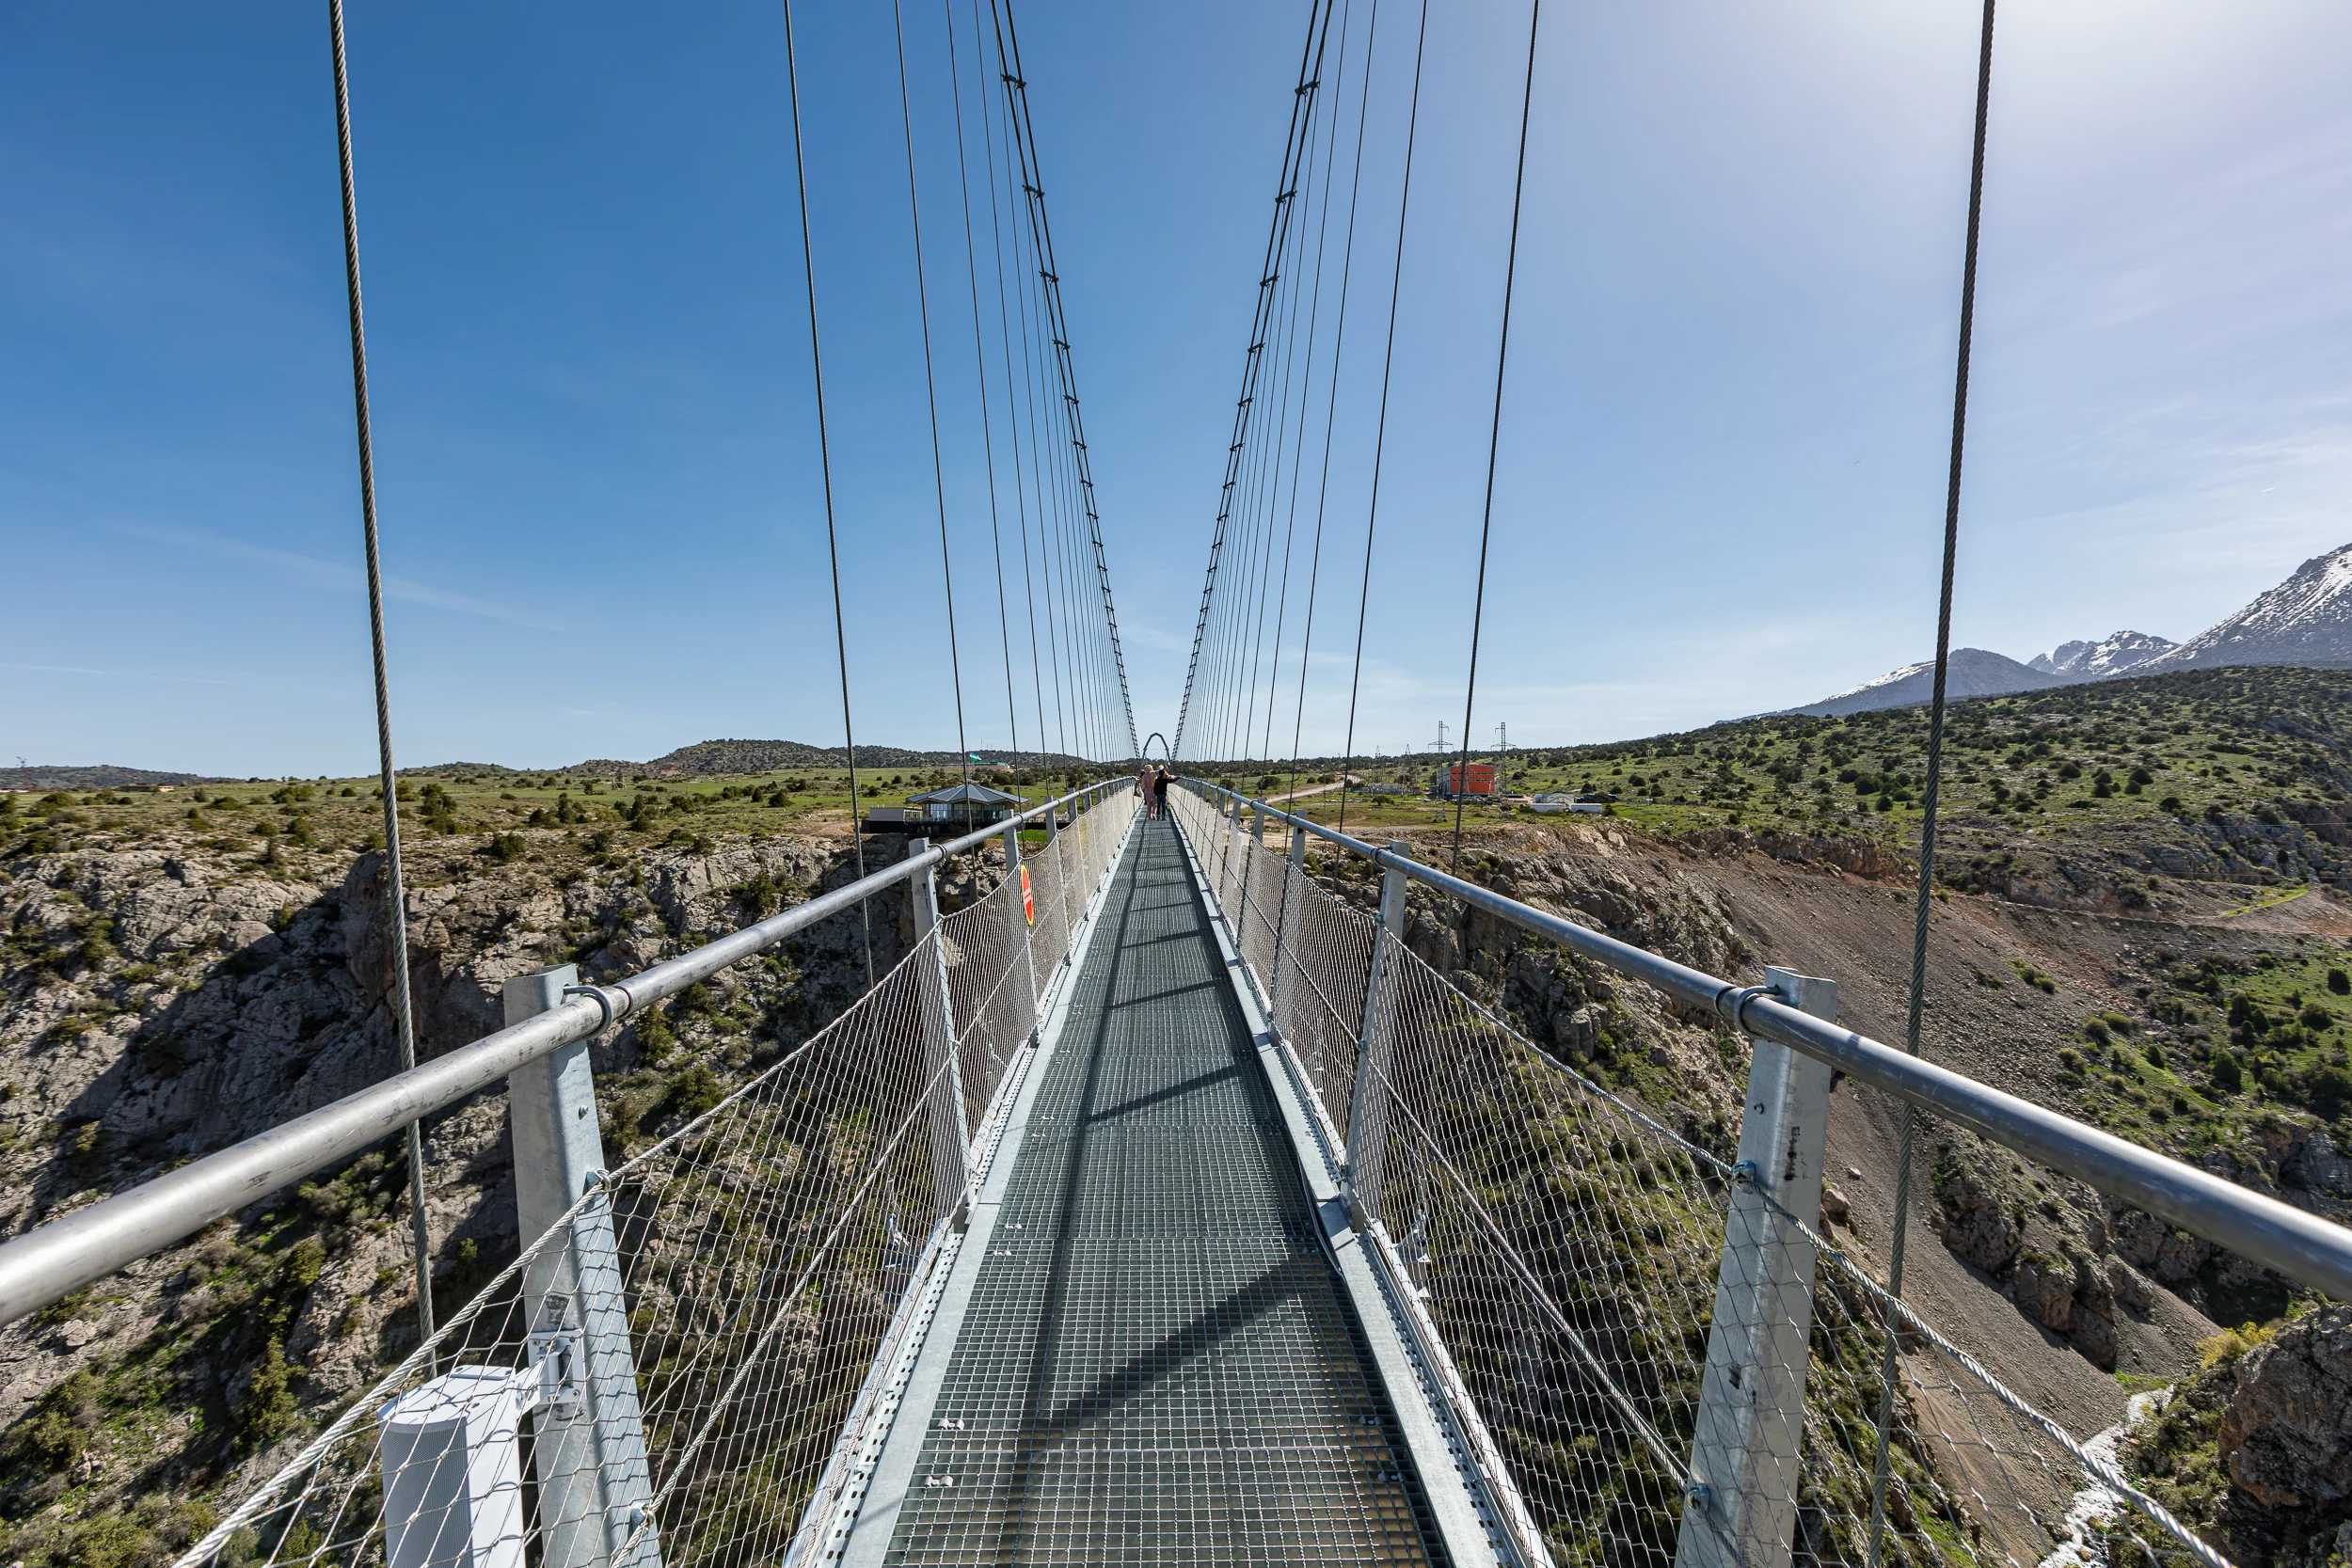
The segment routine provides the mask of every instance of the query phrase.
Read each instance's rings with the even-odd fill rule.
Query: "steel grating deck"
[[[1429,1563],[1442,1559],[1435,1529],[1356,1319],[1322,1246],[1286,1134],[1172,827],[1142,822],[1119,868],[1010,1179],[885,1560],[893,1564]]]

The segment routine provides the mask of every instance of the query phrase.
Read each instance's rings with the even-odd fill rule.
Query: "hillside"
[[[1953,651],[1947,668],[1947,701],[2048,688],[2060,684],[2060,678],[1984,649],[1964,648]],[[1834,716],[1876,709],[1915,705],[1931,702],[1933,694],[1933,663],[1929,661],[1907,666],[1811,705],[1785,711],[1797,715]]]
[[[1931,942],[1928,1053],[1990,1082],[2328,1213],[2352,1204],[2352,915],[2333,892],[2352,870],[2352,673],[2277,669],[2187,673],[1957,703],[1947,765],[1948,847]],[[390,1067],[373,784],[357,781],[0,799],[0,1217],[11,1233],[382,1076]],[[0,1334],[0,1561],[158,1560],[413,1343],[397,1159],[374,1153]],[[1607,787],[1613,815],[1564,821],[1509,803],[1467,811],[1467,874],[1734,976],[1780,961],[1840,980],[1840,1018],[1884,1038],[1900,1033],[1925,718],[1901,711],[1762,718],[1622,745],[1512,754],[1513,787]],[[428,1055],[491,1027],[500,978],[557,959],[623,974],[847,877],[848,781],[837,768],[643,783],[500,771],[404,781],[415,963]],[[1961,1137],[1922,1144],[1910,1290],[1931,1315],[2082,1436],[2117,1420],[2127,1376],[2180,1378],[2219,1323],[2273,1321],[2298,1306],[2278,1279]],[[1648,1101],[1693,1137],[1721,1141],[1737,1122],[1737,1047],[1636,988],[1416,895],[1407,941],[1466,990],[1615,1089]],[[834,1014],[858,983],[852,924],[842,922],[621,1033],[595,1060],[614,1151],[654,1135]],[[437,1297],[453,1307],[515,1250],[501,1097],[489,1094],[431,1125]],[[1892,1217],[1893,1108],[1848,1085],[1832,1103],[1836,1239],[1862,1259],[1883,1259]],[[1313,796],[1316,815],[1445,857],[1453,808],[1407,794]],[[1348,898],[1375,898],[1375,880],[1320,856],[1316,868]],[[2173,1459],[2211,1476],[2219,1438],[2206,1431]],[[1364,768],[1372,782],[1426,786],[1419,761]],[[861,783],[897,794],[943,776],[901,768]],[[946,881],[950,907],[989,885],[977,865]]]
[[[580,763],[562,772],[613,777],[633,774],[694,777],[755,773],[787,768],[842,768],[847,754],[843,747],[819,747],[790,740],[717,739],[683,747],[643,764],[604,759]],[[861,744],[855,749],[858,768],[921,768],[955,769],[966,760],[962,752],[929,752]],[[985,766],[1026,768],[1091,766],[1083,759],[1058,752],[1014,752],[984,749],[975,752]]]
[[[0,1231],[12,1235],[346,1094],[394,1070],[377,799],[370,780],[0,797]],[[0,1561],[38,1567],[166,1561],[233,1497],[285,1460],[318,1423],[415,1346],[405,1194],[395,1144],[258,1205],[0,1334]],[[811,770],[733,779],[659,781],[619,791],[597,781],[509,774],[404,780],[400,787],[420,1051],[428,1058],[497,1028],[502,978],[562,960],[600,980],[631,973],[853,877],[845,775]],[[608,1151],[617,1158],[675,1126],[833,1018],[864,985],[860,922],[844,915],[644,1016],[595,1049]],[[430,1119],[428,1203],[437,1250],[435,1297],[445,1317],[517,1247],[501,1094],[490,1093]],[[943,908],[961,908],[1001,874],[976,859],[941,877]],[[898,957],[902,896],[875,906],[876,962]],[[915,787],[952,776],[878,773],[869,789]]]
[[[87,790],[193,785],[226,781],[200,774],[153,770],[104,764],[82,766],[35,766],[0,768],[0,790]]]

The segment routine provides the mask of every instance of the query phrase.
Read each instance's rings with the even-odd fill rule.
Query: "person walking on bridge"
[[[1171,769],[1164,766],[1153,770],[1152,788],[1152,815],[1156,817],[1165,816],[1167,806],[1167,793],[1173,775]]]

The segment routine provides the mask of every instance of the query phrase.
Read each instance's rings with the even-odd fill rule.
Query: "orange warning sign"
[[[1035,909],[1028,865],[1025,863],[1019,867],[1023,907],[1026,923],[1033,927],[1035,923]]]

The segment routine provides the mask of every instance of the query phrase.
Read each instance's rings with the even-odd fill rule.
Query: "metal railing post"
[[[1385,1163],[1386,1101],[1375,1085],[1386,1081],[1391,1047],[1389,942],[1401,940],[1406,906],[1406,879],[1401,868],[1386,867],[1357,1046],[1356,1074],[1352,1089],[1344,1176],[1348,1211],[1358,1229],[1367,1228],[1378,1213]],[[1400,839],[1391,841],[1390,851],[1399,859],[1410,859],[1408,843]]]
[[[526,1063],[508,1078],[514,1172],[519,1234],[526,1245],[554,1225],[586,1193],[589,1199],[571,1222],[569,1244],[548,1246],[526,1268],[523,1283],[525,1323],[533,1359],[565,1357],[540,1386],[562,1386],[566,1395],[543,1401],[534,1413],[540,1559],[548,1568],[658,1568],[660,1549],[651,1531],[627,1560],[614,1555],[635,1528],[652,1496],[615,1227],[604,1180],[604,1156],[587,1038]],[[580,984],[576,966],[566,964],[507,979],[501,993],[508,1026],[564,1005],[565,989]]]
[[[934,955],[932,966],[942,1027],[933,1040],[935,1053],[926,1066],[934,1082],[930,1109],[930,1137],[935,1191],[943,1208],[961,1229],[965,1211],[962,1197],[969,1146],[969,1132],[961,1080],[959,1041],[936,888],[935,866],[927,866],[910,884],[914,898],[917,942],[929,935]]]
[[[1803,1436],[1816,1246],[1796,1222],[1818,1224],[1822,1190],[1825,1126],[1832,1078],[1830,1066],[1772,1041],[1754,1037],[1733,1194],[1730,1198],[1677,1556],[1677,1568],[1786,1568],[1791,1559]],[[1766,971],[1767,988],[1778,999],[1814,1017],[1835,1020],[1836,982],[1776,968]]]

